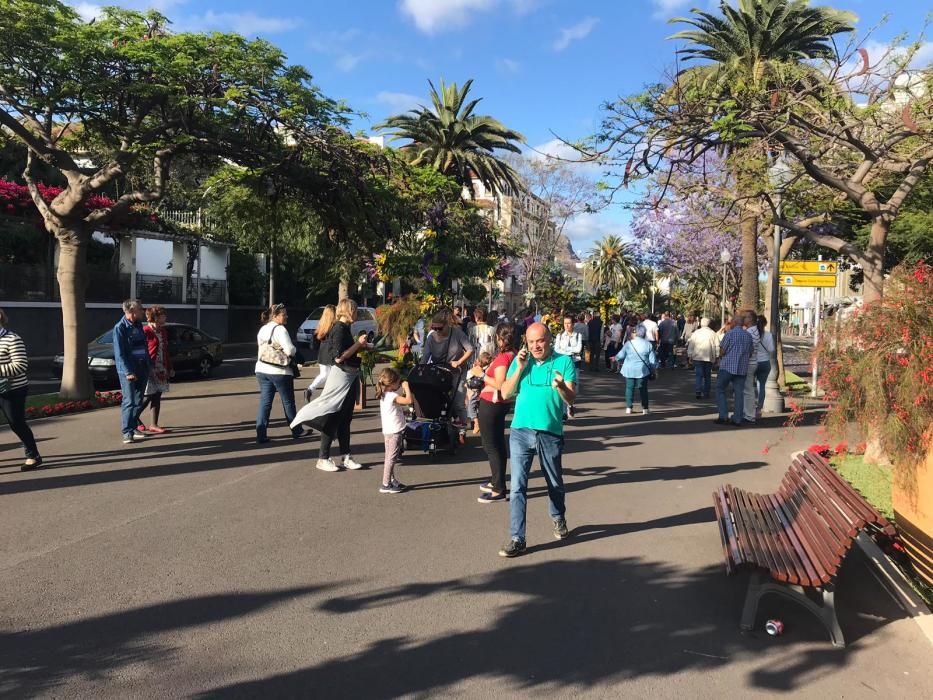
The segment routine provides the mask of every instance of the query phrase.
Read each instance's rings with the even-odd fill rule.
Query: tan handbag
[[[287,368],[290,364],[290,359],[280,345],[272,340],[274,328],[268,340],[264,341],[259,347],[259,360],[263,363],[278,367]]]

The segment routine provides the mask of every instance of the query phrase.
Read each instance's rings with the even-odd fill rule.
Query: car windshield
[[[325,307],[321,306],[314,310],[306,319],[306,321],[319,321],[323,313]]]
[[[94,343],[103,344],[113,344],[112,329],[107,331],[95,339]]]

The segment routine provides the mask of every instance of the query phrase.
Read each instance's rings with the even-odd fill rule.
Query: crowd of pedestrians
[[[716,384],[717,423],[737,426],[759,419],[774,344],[763,318],[750,311],[739,314],[716,333],[709,318],[639,315],[623,311],[604,322],[599,314],[564,315],[556,334],[531,311],[514,323],[500,315],[496,324],[488,323],[485,308],[472,311],[439,309],[428,322],[413,329],[410,338],[421,362],[441,364],[453,370],[451,410],[462,441],[467,424],[478,434],[489,464],[489,479],[481,484],[478,503],[510,502],[509,539],[498,554],[511,558],[525,552],[527,485],[535,455],[545,477],[554,537],[569,537],[562,466],[564,423],[575,418],[575,405],[580,394],[580,370],[599,371],[601,358],[607,370],[620,375],[627,415],[632,413],[637,400],[643,415],[650,413],[649,387],[659,368],[682,366],[694,370],[696,399],[710,399],[713,369],[718,365]],[[354,339],[351,328],[358,315],[355,301],[344,299],[324,310],[317,329],[319,374],[306,390],[306,403],[299,411],[295,403],[295,377],[300,375],[298,351],[287,330],[288,312],[284,304],[276,304],[263,313],[257,336],[255,374],[259,390],[255,442],[268,443],[269,420],[277,394],[294,440],[320,432],[316,468],[326,472],[362,469],[351,452],[351,427],[361,384],[361,352],[374,349],[364,332]],[[113,328],[114,359],[122,391],[121,423],[124,444],[168,431],[160,424],[161,399],[174,375],[168,345],[165,309],[156,305],[145,310],[137,299],[123,302],[123,315]],[[28,363],[22,339],[7,328],[7,316],[0,309],[0,409],[27,452],[22,470],[38,468],[43,463],[24,415]],[[384,368],[377,374],[376,387],[385,452],[380,494],[400,494],[408,489],[396,475],[405,443],[406,413],[415,402],[411,388],[396,369]],[[730,417],[726,398],[731,386],[734,408]],[[331,454],[334,440],[338,443],[339,455]],[[149,409],[148,425],[142,419]]]

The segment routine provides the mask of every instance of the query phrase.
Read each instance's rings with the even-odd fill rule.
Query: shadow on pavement
[[[155,662],[170,662],[177,650],[152,638],[159,633],[212,624],[252,614],[270,606],[295,598],[330,589],[342,584],[333,583],[321,586],[304,586],[280,590],[221,594],[171,601],[36,630],[0,633],[0,695],[10,697],[28,697],[51,690],[61,683],[78,676],[93,678],[119,673],[120,669],[135,664],[151,664]]]
[[[299,670],[220,687],[202,694],[202,698],[265,697],[391,698],[436,693],[474,677],[502,681],[501,694],[538,689],[554,696],[638,677],[664,677],[687,671],[707,672],[738,663],[751,668],[747,676],[736,675],[734,693],[739,696],[748,685],[759,689],[794,690],[806,686],[809,680],[846,667],[852,650],[831,648],[817,620],[787,610],[785,636],[773,640],[762,631],[741,636],[737,625],[744,591],[744,577],[727,578],[719,566],[689,572],[669,564],[631,557],[611,560],[595,558],[524,564],[522,559],[486,577],[410,584],[360,595],[331,598],[320,607],[329,614],[355,616],[351,625],[361,625],[360,613],[380,608],[379,615],[398,619],[398,630],[406,630],[406,617],[415,607],[433,606],[439,613],[445,597],[471,594],[482,607],[484,595],[514,594],[491,625],[426,639],[401,633],[374,641],[354,655],[331,659]],[[845,613],[842,625],[853,642],[887,624],[891,616],[880,591],[866,598],[868,607]],[[709,515],[704,510],[642,524],[594,527],[593,535],[617,528],[619,533],[647,526],[669,527]],[[772,614],[782,603],[777,599],[761,606]]]

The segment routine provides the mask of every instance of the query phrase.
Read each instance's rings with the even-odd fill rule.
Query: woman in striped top
[[[33,434],[25,420],[25,403],[28,390],[27,368],[28,362],[25,346],[21,338],[7,329],[8,318],[5,312],[0,308],[0,408],[11,428],[25,448],[26,460],[20,469],[27,471],[37,469],[42,463]]]

